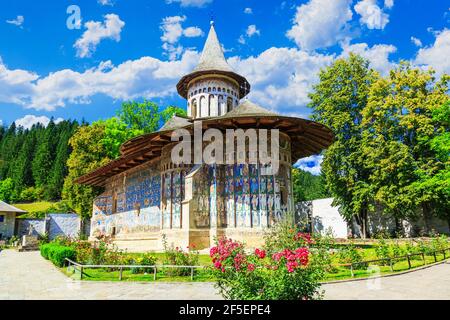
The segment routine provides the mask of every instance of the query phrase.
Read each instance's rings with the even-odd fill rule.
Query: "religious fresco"
[[[163,221],[163,228],[168,229],[171,227],[171,223],[172,201],[172,176],[171,172],[170,172],[163,174],[163,178],[162,197],[161,206]]]
[[[209,212],[210,208],[210,189],[209,166],[204,165],[199,168],[199,171],[195,174],[194,178],[193,191],[193,201],[196,203],[194,211],[194,223],[197,228],[206,228],[210,227],[210,216]]]
[[[172,185],[173,190],[172,197],[173,197],[172,220],[172,228],[181,228],[181,209],[182,205],[183,195],[182,191],[183,187],[185,173],[183,170],[178,172],[174,172],[173,175]]]
[[[161,221],[160,202],[160,197],[161,179],[159,174],[154,170],[147,169],[130,175],[124,180],[126,184],[121,187],[116,187],[116,192],[115,197],[111,195],[103,195],[98,197],[94,200],[92,226],[94,232],[104,235],[109,234],[115,227],[115,234],[126,233],[140,231],[147,231],[159,229]],[[116,199],[116,212],[113,214],[113,204],[114,198]]]

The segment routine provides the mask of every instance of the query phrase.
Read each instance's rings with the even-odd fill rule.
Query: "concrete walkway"
[[[77,281],[69,279],[49,262],[40,257],[39,252],[26,252],[20,253],[13,250],[5,250],[0,252],[0,300],[11,299],[140,299],[148,300],[185,299],[201,300],[221,299],[211,283],[163,283],[99,282]],[[326,299],[450,299],[450,263],[443,264],[407,274],[385,278],[324,285]]]
[[[202,300],[215,299],[221,299],[212,285],[208,283],[161,283],[101,282],[76,281],[68,278],[49,262],[41,257],[39,252],[18,252],[14,250],[5,250],[0,252],[0,300],[15,299],[58,300],[62,299],[69,300],[79,299],[98,300],[140,299],[145,300],[173,300],[198,299]]]
[[[322,285],[325,292],[325,299],[336,300],[450,300],[450,262],[447,260],[446,262],[418,270],[402,274],[387,277],[377,278],[372,278],[368,280],[352,281]]]

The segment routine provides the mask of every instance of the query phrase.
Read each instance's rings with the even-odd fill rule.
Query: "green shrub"
[[[185,252],[184,250],[178,247],[175,248],[172,246],[169,247],[167,243],[166,237],[167,236],[163,235],[164,257],[163,264],[167,265],[182,266],[194,266],[198,265],[199,257],[198,251],[194,250]],[[191,268],[166,268],[165,271],[166,274],[172,276],[186,276],[191,274]],[[194,248],[188,248],[189,250]]]
[[[281,222],[281,225],[277,224],[266,237],[267,241],[263,250],[258,248],[252,253],[245,249],[244,244],[228,239],[219,239],[216,246],[210,249],[213,266],[211,267],[212,273],[216,279],[216,286],[225,299],[240,300],[303,300],[320,299],[322,295],[319,280],[324,277],[323,264],[310,250],[315,241],[308,234],[300,232],[296,227],[286,227],[290,224]]]
[[[54,264],[59,267],[63,267],[66,263],[65,259],[67,258],[75,261],[76,256],[76,252],[74,248],[66,246],[62,246],[56,243],[49,243],[40,246],[40,250],[41,254],[45,259],[50,260]]]
[[[352,263],[362,262],[364,258],[364,256],[362,252],[362,249],[356,247],[353,242],[351,242],[338,250],[338,256],[339,262],[343,264]],[[354,264],[354,269],[364,269],[367,267],[364,263]]]

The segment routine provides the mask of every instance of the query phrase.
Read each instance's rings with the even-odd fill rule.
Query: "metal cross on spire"
[[[210,17],[211,17],[210,21],[210,25],[213,26],[214,26],[214,13],[211,9],[210,13]]]

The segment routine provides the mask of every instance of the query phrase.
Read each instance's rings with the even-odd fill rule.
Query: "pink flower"
[[[261,250],[257,248],[255,250],[255,255],[259,257],[260,259],[264,259],[266,255],[266,254],[265,250]]]
[[[222,268],[222,264],[218,261],[217,260],[214,264],[214,266],[217,270],[218,269]]]
[[[250,272],[253,272],[255,269],[255,265],[253,264],[249,264],[248,267],[247,267]]]

